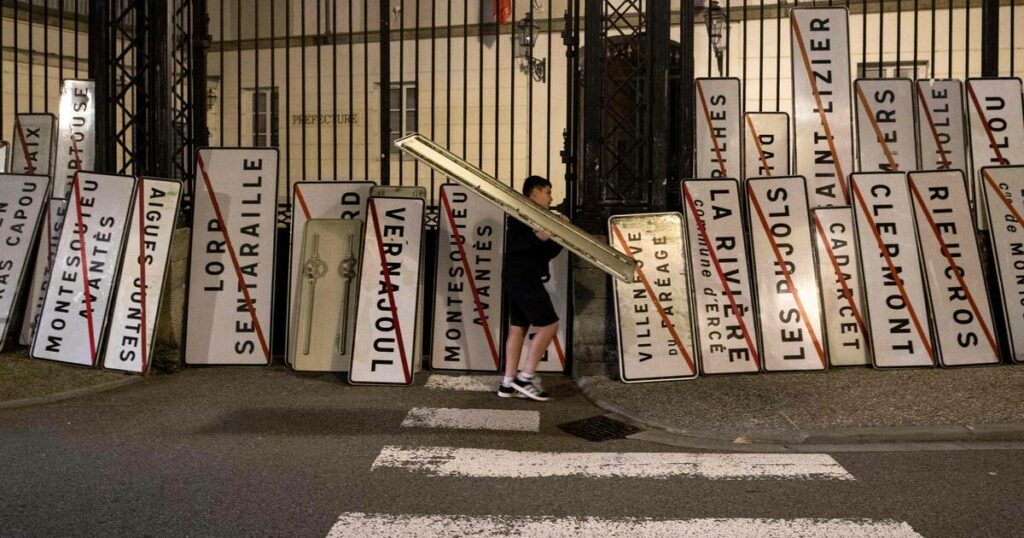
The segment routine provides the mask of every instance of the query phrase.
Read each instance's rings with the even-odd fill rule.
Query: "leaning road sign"
[[[744,131],[744,178],[779,176],[790,176],[790,156],[789,115],[784,112],[754,112],[745,114]]]
[[[971,177],[967,150],[968,146],[965,124],[963,86],[961,80],[945,79],[917,80],[916,86],[918,118],[918,137],[921,168],[925,170],[964,170]]]
[[[311,181],[294,183],[292,195],[292,216],[289,279],[290,298],[288,312],[288,335],[286,349],[290,349],[295,337],[300,296],[298,292],[301,275],[301,252],[305,224],[310,219],[333,219],[342,218],[363,220],[365,216],[366,205],[373,183],[366,181]],[[353,259],[357,258],[362,246],[357,242],[354,246]],[[340,371],[345,371],[346,364]]]
[[[27,276],[28,262],[39,233],[49,189],[49,178],[44,176],[2,174],[0,178],[0,349],[6,341],[11,322],[11,318],[22,294],[23,288],[28,287]]]
[[[938,352],[934,349],[926,293],[926,282],[921,260],[910,191],[905,173],[901,172],[852,173],[850,182],[854,201],[855,227],[862,270],[866,311],[873,349],[874,365],[879,368],[892,367],[935,366]]]
[[[908,79],[857,79],[854,84],[855,93],[858,143],[858,162],[860,171],[879,171],[914,170],[918,168],[917,146],[914,110],[913,82]]]
[[[31,345],[38,319],[41,313],[56,251],[67,208],[66,200],[51,198],[46,203],[43,211],[44,215],[43,227],[35,257],[31,282],[26,303],[25,313],[19,338],[19,344],[27,346]]]
[[[56,133],[56,118],[51,114],[19,114],[15,116],[14,135],[14,145],[11,151],[10,169],[12,173],[47,175],[51,173],[55,153],[54,137]]]
[[[471,188],[485,198],[501,207],[503,211],[529,225],[551,233],[552,239],[583,259],[615,277],[628,282],[632,280],[636,262],[578,227],[561,219],[558,215],[533,203],[523,196],[471,164],[449,152],[424,136],[414,133],[399,139],[395,142],[396,146],[420,160],[435,170]]]
[[[859,261],[856,250],[852,209],[848,207],[817,208],[813,213],[817,252],[830,366],[870,365],[869,334],[862,314],[864,305]]]
[[[979,175],[982,197],[979,203],[986,205],[992,250],[1002,308],[1003,321],[1006,327],[1007,345],[1010,358],[1017,363],[1024,363],[1024,293],[1024,166],[1008,166],[1004,167],[983,167]]]
[[[502,265],[504,249],[505,216],[502,211],[465,186],[454,184],[440,186],[440,216],[435,287],[431,368],[438,370],[498,371],[501,365],[502,333],[501,313],[502,297]]]
[[[795,156],[795,173],[806,177],[811,194],[811,206],[848,205],[849,201],[846,185],[846,176],[853,171],[853,148],[848,13],[845,8],[809,8],[802,7],[792,9],[790,17],[795,135],[793,141]]]
[[[681,187],[682,203],[685,213],[687,256],[689,263],[688,273],[691,283],[694,324],[701,372],[705,374],[736,373],[754,373],[762,370],[757,345],[759,339],[755,319],[746,240],[738,182],[733,179],[713,180],[684,180]]]
[[[640,215],[622,215],[609,218],[609,242],[638,261],[633,283],[615,282],[616,325],[618,329],[619,363],[622,381],[627,382],[659,381],[692,378],[698,375],[694,352],[694,341],[689,306],[689,292],[682,225],[682,216],[678,213],[652,213]]]
[[[7,142],[0,140],[0,173],[7,173],[8,155],[9,146]]]
[[[940,363],[944,366],[958,366],[999,363],[1001,359],[983,265],[981,259],[964,174],[959,170],[927,172],[912,172],[908,175],[926,273]]]
[[[356,332],[348,382],[355,384],[389,384],[412,385],[414,375],[419,368],[423,277],[424,200],[416,198],[383,198],[371,197],[369,201],[361,269]]]
[[[213,364],[264,365],[270,363],[275,244],[278,153],[274,148],[202,148],[197,153],[197,181],[195,186],[185,350],[186,364]]]
[[[181,181],[168,179],[142,178],[137,180],[134,207],[130,213],[120,274],[109,323],[110,328],[104,348],[102,366],[107,369],[138,373],[146,373],[150,366],[172,238],[176,222],[181,194]]]
[[[815,259],[806,186],[802,176],[751,179],[745,182],[751,225],[752,259],[757,287],[764,366],[766,371],[820,370],[827,368],[818,275]]]
[[[544,287],[551,298],[555,312],[559,319],[559,323],[554,337],[542,356],[537,368],[537,372],[566,372],[568,364],[571,360],[571,347],[565,346],[562,342],[568,342],[567,326],[572,322],[569,308],[570,292],[572,288],[570,274],[570,261],[568,252],[564,250],[549,262],[549,276],[544,282]],[[524,346],[520,358],[520,365],[527,359],[530,344],[537,334],[537,328],[531,327],[527,333]]]
[[[95,367],[101,354],[102,339],[105,334],[110,304],[121,261],[129,214],[133,206],[136,180],[131,177],[78,172],[72,184],[67,218],[62,227],[52,275],[49,282],[43,308],[30,352],[30,357]]]
[[[742,150],[742,114],[741,81],[736,78],[696,78],[695,83],[696,91],[695,138],[695,165],[697,177],[734,177],[743,173]]]
[[[981,167],[1024,164],[1024,109],[1021,80],[1017,78],[973,78],[967,80],[966,85],[968,101],[967,105],[970,130],[974,184],[971,190],[972,198],[980,195],[982,184],[979,180]],[[980,229],[985,227],[984,204],[976,204],[976,218]]]
[[[96,126],[95,121],[96,116],[95,85],[93,81],[65,79],[62,85],[58,121],[58,133],[53,170],[53,180],[52,197],[68,198],[71,183],[76,172],[81,170],[88,171],[95,169]]]

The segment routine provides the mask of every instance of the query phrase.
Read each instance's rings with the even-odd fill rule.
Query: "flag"
[[[498,22],[498,24],[505,24],[510,20],[512,13],[511,0],[492,0],[493,11],[492,12],[492,18]]]

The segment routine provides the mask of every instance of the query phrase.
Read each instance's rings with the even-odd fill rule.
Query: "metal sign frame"
[[[58,121],[58,133],[53,170],[53,182],[52,197],[68,199],[71,184],[77,171],[89,171],[95,169],[96,151],[96,116],[95,83],[91,80],[65,79],[61,87]]]
[[[734,179],[683,180],[680,191],[685,216],[683,220],[686,238],[691,307],[701,373],[707,375],[730,373],[757,373],[761,371],[761,357],[758,346],[760,341],[751,276],[739,182]]]
[[[420,134],[415,133],[396,140],[395,145],[439,172],[471,188],[512,216],[533,227],[547,231],[552,235],[552,239],[581,258],[615,277],[628,282],[632,277],[636,265],[633,260],[600,241],[575,225],[564,221],[556,214],[531,202],[524,196]]]
[[[49,193],[50,181],[49,176],[3,174],[0,178],[0,278],[0,343],[0,350],[4,346],[19,299],[23,296],[26,277],[28,273],[30,257],[36,245],[43,219],[43,213]]]
[[[118,282],[129,214],[134,205],[136,179],[131,177],[78,172],[72,184],[67,217],[62,227],[53,269],[29,355],[33,358],[95,367],[101,357],[115,283]]]
[[[959,170],[912,172],[908,174],[908,182],[914,202],[915,216],[920,235],[919,239],[926,271],[931,307],[931,318],[935,328],[935,339],[940,350],[939,359],[943,366],[962,366],[1000,363],[1001,357],[994,322],[994,318],[968,195],[966,176]]]
[[[26,174],[51,175],[56,150],[54,140],[57,133],[56,122],[56,117],[48,113],[36,113],[30,114],[22,113],[15,116],[14,135],[13,140],[14,144],[10,149],[10,159],[9,168],[13,173]]]
[[[906,171],[919,169],[917,133],[915,115],[913,81],[909,79],[856,79],[854,83],[857,141],[857,162],[859,171]]]
[[[817,7],[799,7],[791,9],[790,22],[794,115],[794,173],[808,178],[811,207],[850,204],[845,179],[854,169],[854,161],[851,82],[850,77],[849,15],[847,8]],[[828,96],[827,105],[823,95]]]
[[[501,313],[503,294],[502,278],[505,226],[505,213],[467,187],[457,184],[445,184],[440,187],[439,230],[435,267],[434,308],[430,364],[433,370],[500,371],[503,348],[503,326]]]
[[[865,313],[871,333],[873,363],[876,368],[929,367],[937,365],[938,351],[935,347],[927,290],[927,283],[909,185],[904,172],[861,172],[851,174],[850,185],[854,201],[855,229],[864,285]],[[893,334],[906,334],[906,337],[893,338]],[[896,311],[907,311],[897,315]]]
[[[568,342],[568,328],[571,323],[570,300],[571,281],[570,276],[570,260],[568,251],[564,250],[549,262],[549,275],[543,286],[551,298],[555,311],[560,321],[552,341],[542,355],[537,367],[537,372],[546,372],[557,373],[568,372],[572,362],[572,346],[565,346],[562,342]],[[523,364],[529,354],[529,344],[536,336],[537,328],[531,326],[527,331],[519,364]]]
[[[1021,78],[970,78],[966,80],[968,130],[970,134],[972,171],[975,180],[971,189],[972,201],[976,200],[981,191],[980,170],[985,167],[1024,164],[1024,99]],[[976,204],[976,216],[978,227],[984,229],[987,222],[984,204]]]
[[[57,248],[67,209],[67,200],[55,198],[49,198],[46,202],[44,213],[43,231],[40,235],[39,245],[36,250],[32,277],[18,341],[20,345],[30,346],[34,337],[35,328],[42,310],[53,262],[57,252]]]
[[[268,365],[271,361],[274,289],[276,281],[273,261],[276,256],[276,227],[279,159],[277,148],[200,148],[197,152],[197,178],[193,200],[194,208],[191,234],[190,265],[186,311],[185,362],[191,365]]]
[[[130,213],[118,282],[116,286],[101,363],[104,369],[143,374],[147,372],[151,364],[171,248],[182,192],[182,181],[173,179],[151,178],[138,178],[136,182],[135,199]]]
[[[753,178],[746,181],[748,213],[750,217],[752,264],[758,302],[762,357],[765,371],[825,370],[828,366],[825,350],[827,345],[823,324],[818,269],[810,220],[809,199],[804,178],[800,175],[774,178]],[[792,349],[791,343],[797,343],[797,352]]]
[[[789,113],[783,112],[749,112],[744,115],[743,143],[744,153],[744,178],[783,176],[791,176],[790,125]]]
[[[970,143],[965,115],[963,81],[955,79],[917,80],[916,86],[918,118],[918,132],[920,168],[924,170],[962,170],[966,172],[969,185],[972,175],[969,152]],[[973,194],[968,188],[969,195],[973,200]]]
[[[815,246],[817,251],[829,362],[831,366],[871,366],[870,332],[863,316],[864,304],[861,269],[854,233],[853,214],[851,206],[819,208],[812,211],[815,230]]]
[[[1004,349],[1011,360],[1016,363],[1024,363],[1024,303],[1020,299],[1024,294],[1024,250],[1019,245],[1024,244],[1024,165],[999,167],[982,167],[978,178],[981,186],[981,205],[987,206],[985,213],[988,219],[989,237],[1001,307],[999,309],[1006,339]]]
[[[697,78],[694,82],[696,92],[694,136],[696,177],[734,177],[744,173],[743,155],[743,117],[741,87],[741,81],[737,78]]]

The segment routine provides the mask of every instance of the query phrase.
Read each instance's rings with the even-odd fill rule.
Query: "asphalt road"
[[[1024,536],[1021,492],[1024,487],[1024,450],[857,452],[811,455],[837,476],[775,476],[804,468],[802,459],[765,466],[755,461],[749,476],[719,477],[738,469],[731,457],[630,439],[592,443],[560,431],[556,425],[600,414],[565,378],[546,382],[558,401],[546,403],[497,398],[492,393],[425,388],[422,374],[416,387],[350,387],[332,375],[299,375],[283,369],[209,368],[148,380],[122,389],[48,405],[0,411],[0,536],[106,535],[231,536],[235,535],[338,536],[370,533],[427,535],[423,516],[434,516],[442,535],[480,532],[481,521],[504,521],[497,534],[555,532],[568,522],[568,534],[655,533],[638,525],[669,521],[666,534],[681,535],[684,528],[731,535],[764,536],[771,525],[792,535],[837,535],[835,528],[804,526],[824,520],[856,520],[865,526],[846,528],[854,534],[944,536]],[[533,428],[528,421],[539,417],[538,431],[490,431],[402,425],[413,408],[429,409],[531,411],[540,413],[482,414],[485,426]],[[406,464],[384,461],[383,452],[477,448],[473,462],[448,453]],[[570,453],[566,469],[518,462],[552,462],[554,455],[531,456],[529,452]],[[646,458],[694,459],[695,463],[646,465]],[[368,519],[393,526],[357,527],[353,521]],[[542,517],[541,526],[523,527],[517,522]],[[683,519],[704,527],[672,527]],[[670,474],[656,478],[642,474],[652,469]],[[588,467],[596,451],[606,458]],[[620,526],[600,526],[605,519]],[[436,469],[451,464],[448,474]]]

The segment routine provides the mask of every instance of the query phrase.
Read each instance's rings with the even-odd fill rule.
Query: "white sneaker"
[[[519,392],[521,394],[536,401],[546,401],[551,400],[551,396],[542,390],[534,381],[535,380],[524,381],[516,377],[512,382],[512,388]]]

